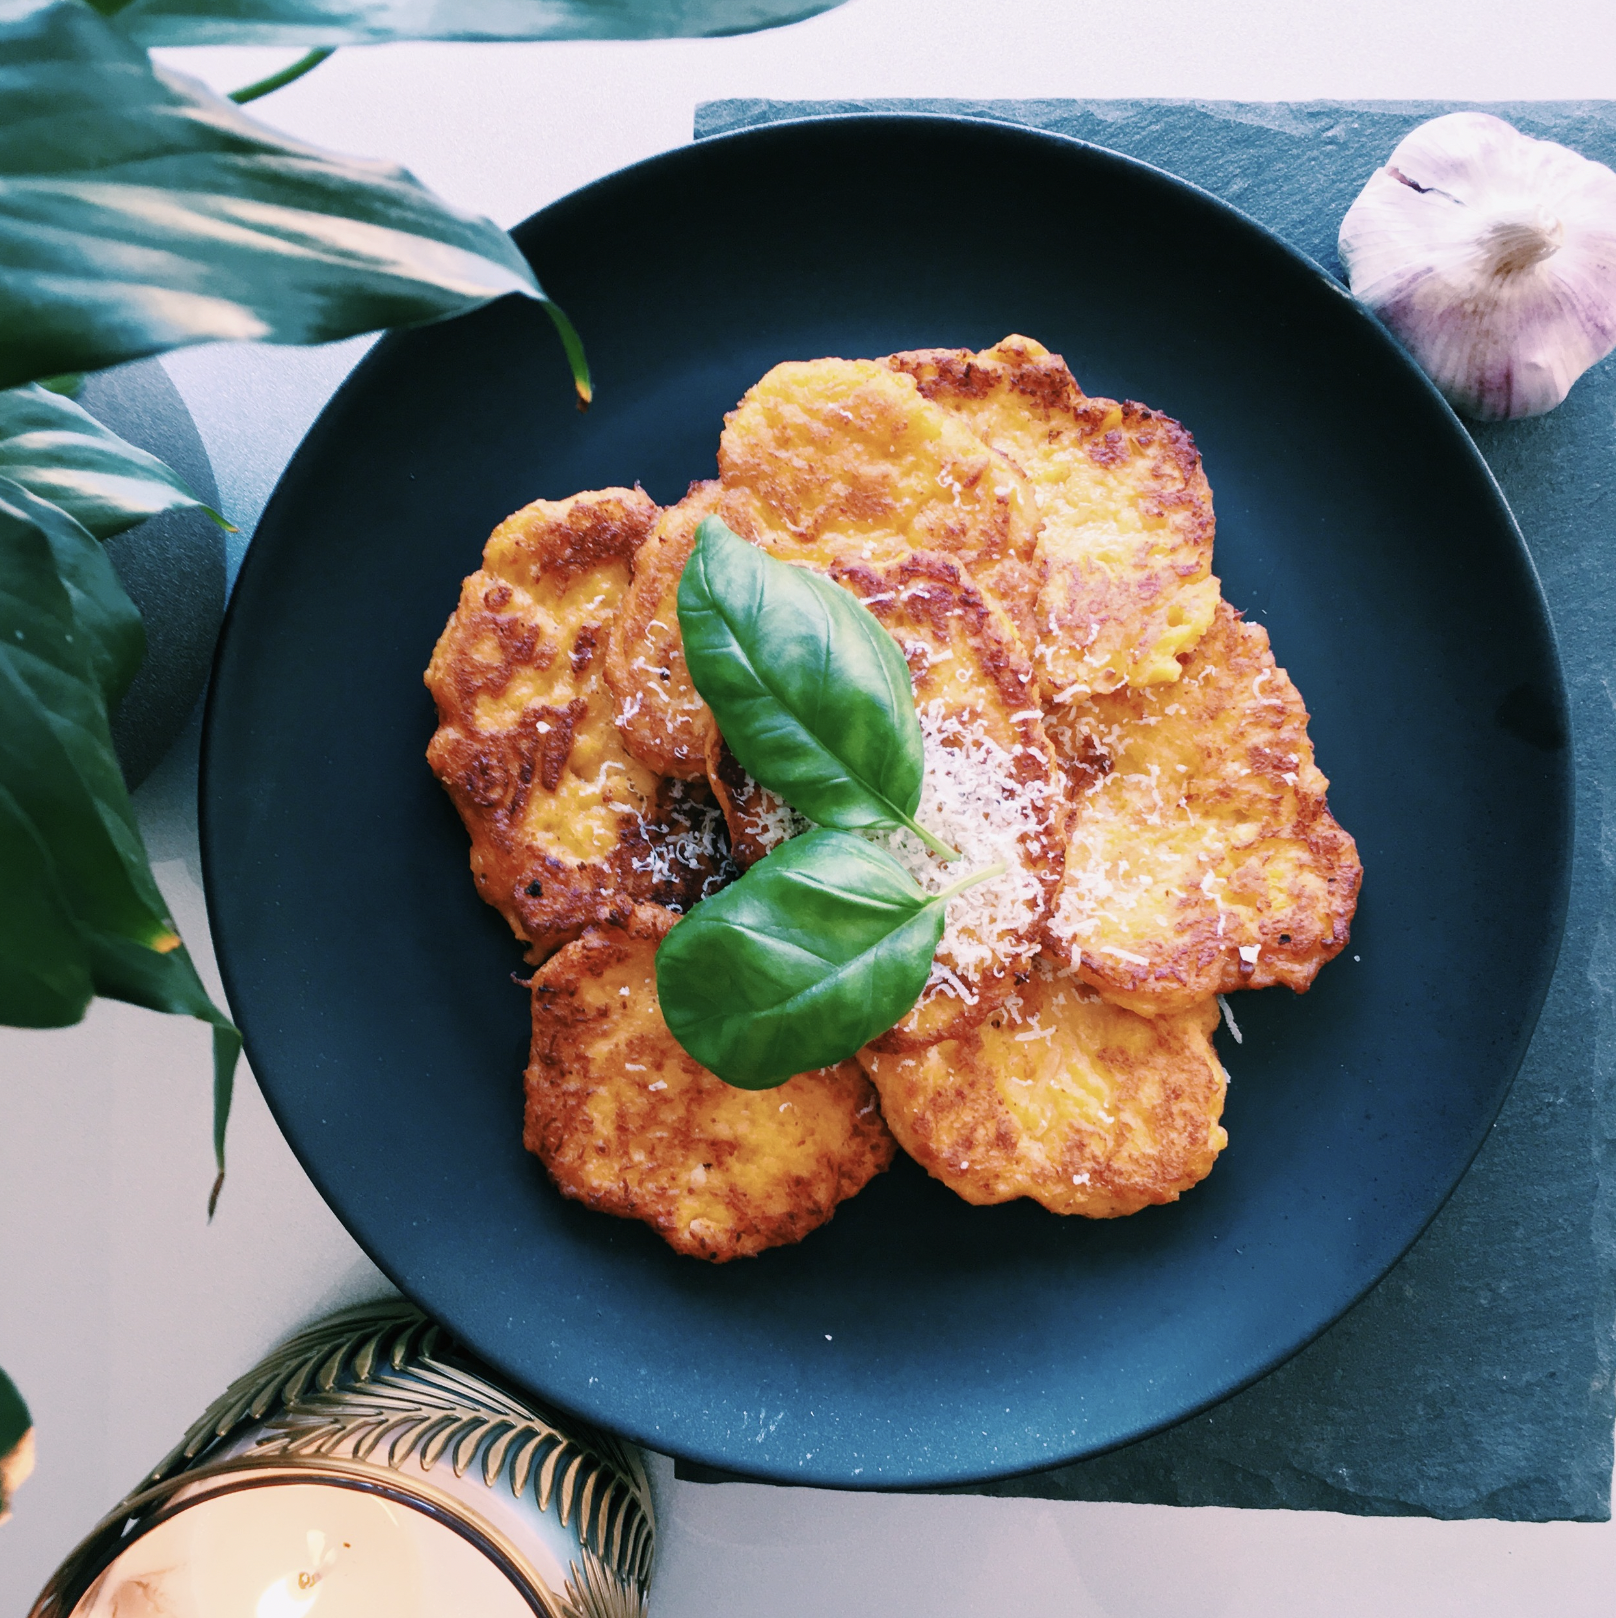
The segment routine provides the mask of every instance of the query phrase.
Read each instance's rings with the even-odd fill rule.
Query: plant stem
[[[902,823],[920,839],[928,849],[937,854],[946,862],[952,862],[960,857],[959,851],[952,849],[921,826],[910,816],[901,816]]]
[[[580,411],[587,411],[593,398],[592,381],[583,345],[569,318],[557,304],[545,298],[544,306],[560,337],[573,378]]]
[[[282,70],[229,93],[229,99],[238,104],[248,103],[292,83],[312,70],[334,53],[335,46],[310,50],[303,56]]]
[[[1006,862],[1001,860],[996,862],[991,866],[962,878],[950,887],[933,897],[934,902],[946,903],[954,897],[972,887],[1005,873],[1008,868]]]

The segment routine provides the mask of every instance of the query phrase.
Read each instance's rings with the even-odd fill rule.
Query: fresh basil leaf
[[[178,475],[157,458],[118,437],[71,400],[38,384],[0,391],[0,478],[8,479],[68,513],[97,538],[106,539],[164,510],[198,506],[223,527],[230,526],[194,495]]]
[[[69,371],[93,369],[192,343],[228,338],[314,344],[382,327],[444,319],[512,292],[541,301],[558,324],[581,397],[588,397],[588,376],[569,325],[544,295],[512,240],[490,221],[450,208],[397,165],[346,159],[278,134],[200,84],[150,63],[144,51],[80,0],[0,0],[0,388]]]
[[[11,1495],[26,1479],[33,1469],[33,1429],[32,1418],[19,1392],[4,1371],[0,1369],[0,1523],[8,1516]]]
[[[635,39],[734,35],[782,26],[834,8],[842,0],[132,0],[90,0],[141,43],[152,46],[239,44],[300,46],[375,43],[404,39],[483,40]]]
[[[847,830],[907,827],[947,859],[955,854],[914,822],[925,766],[908,665],[892,636],[852,594],[809,571],[783,563],[737,537],[718,517],[703,518],[678,588],[678,611],[686,662],[695,686],[712,711],[728,747],[751,777],[816,824]]]
[[[787,841],[728,887],[697,905],[666,937],[656,955],[658,994],[664,1021],[684,1050],[734,1087],[772,1088],[795,1074],[840,1062],[901,1019],[923,992],[945,922],[947,901],[965,888],[1000,872],[1003,866],[972,874],[939,895],[927,894],[885,849],[845,832],[819,828]]]
[[[23,1026],[60,1026],[79,1020],[89,991],[155,1009],[198,1017],[214,1028],[216,1157],[220,1158],[239,1036],[223,1013],[213,1006],[176,931],[149,865],[110,736],[107,712],[137,667],[144,640],[140,622],[99,543],[73,516],[0,477],[0,1016]]]

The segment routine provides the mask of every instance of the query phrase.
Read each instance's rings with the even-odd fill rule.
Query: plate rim
[[[1574,723],[1559,637],[1535,558],[1492,468],[1457,414],[1404,347],[1323,265],[1264,223],[1204,187],[1140,158],[1066,133],[975,114],[885,110],[809,114],[698,137],[613,170],[559,196],[509,228],[519,247],[555,213],[588,204],[596,193],[656,170],[696,161],[707,151],[793,139],[831,127],[933,126],[1066,151],[1125,171],[1235,219],[1349,308],[1358,325],[1438,409],[1501,514],[1532,587],[1527,600],[1544,635],[1552,680],[1547,696],[1561,727],[1556,786],[1560,811],[1553,840],[1559,851],[1540,986],[1522,1023],[1519,1050],[1492,1110],[1457,1175],[1397,1253],[1349,1298],[1339,1311],[1254,1370],[1220,1382],[1203,1400],[1109,1441],[1051,1458],[993,1468],[940,1468],[913,1453],[902,1458],[903,1477],[870,1480],[838,1473],[832,1482],[785,1466],[735,1471],[728,1456],[699,1443],[674,1446],[662,1432],[642,1433],[602,1408],[557,1399],[496,1350],[462,1341],[464,1346],[502,1375],[533,1391],[554,1410],[628,1438],[648,1450],[684,1460],[735,1481],[869,1493],[951,1490],[1034,1475],[1116,1452],[1183,1424],[1256,1384],[1311,1346],[1366,1298],[1419,1242],[1466,1177],[1510,1095],[1529,1051],[1559,967],[1574,877],[1577,794]],[[198,830],[209,931],[228,1002],[238,976],[222,926],[211,801],[216,768],[219,674],[234,636],[241,588],[254,568],[269,565],[250,540],[230,592],[212,663],[203,714],[198,779]],[[286,474],[351,389],[358,390],[383,354],[419,328],[386,329],[335,389],[284,467],[254,529],[253,540],[286,498]],[[259,1091],[300,1167],[347,1234],[401,1295],[417,1295],[347,1222],[318,1171],[293,1143],[279,1098],[259,1079]],[[258,1080],[249,1037],[243,1028],[247,1060]]]

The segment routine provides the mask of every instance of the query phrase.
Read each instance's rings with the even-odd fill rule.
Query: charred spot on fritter
[[[715,728],[708,743],[707,772],[709,785],[723,812],[727,827],[732,858],[738,869],[744,872],[791,837],[809,828],[811,823],[792,809],[786,802],[754,780],[731,752],[720,733]]]

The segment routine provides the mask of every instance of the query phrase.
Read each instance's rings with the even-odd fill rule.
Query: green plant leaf
[[[0,928],[0,1025],[63,1026],[80,1020],[94,992],[88,948],[58,883],[49,850],[12,795],[0,785],[0,916],[6,918]]]
[[[32,1424],[31,1416],[19,1392],[4,1371],[0,1369],[0,1456],[4,1456],[14,1448]]]
[[[210,1023],[215,1032],[216,1155],[222,1160],[223,1131],[239,1037],[227,1017],[212,1004],[174,927],[149,865],[111,740],[107,714],[137,667],[145,639],[139,618],[97,540],[73,517],[9,479],[0,478],[0,1010],[6,1023],[38,1027],[65,1026],[82,1016],[88,990],[161,1011],[187,1014]]]
[[[795,1074],[842,1061],[901,1019],[923,992],[945,922],[947,901],[963,889],[1000,872],[1003,866],[972,874],[942,893],[930,896],[885,849],[845,832],[818,828],[784,843],[730,886],[698,904],[663,940],[656,957],[658,996],[667,1028],[692,1057],[733,1086],[756,1089],[774,1087]]]
[[[914,822],[925,764],[909,669],[893,637],[852,594],[809,571],[783,563],[737,537],[718,517],[701,521],[678,591],[678,611],[687,666],[732,752],[751,777],[816,824],[848,830],[907,827],[948,859],[955,855]]]
[[[452,209],[396,165],[342,158],[279,134],[190,79],[151,65],[142,49],[79,0],[0,0],[0,388],[69,371],[93,369],[192,343],[228,338],[314,344],[382,327],[436,321],[511,293],[538,299],[557,318],[513,241],[490,221]],[[587,400],[589,379],[569,350],[580,395]]]
[[[33,1435],[32,1418],[19,1392],[4,1371],[0,1369],[0,1523],[8,1516],[11,1496],[31,1472],[33,1465]]]
[[[224,520],[196,497],[179,476],[157,458],[119,438],[70,399],[37,384],[0,391],[0,475],[67,512],[98,539],[110,537],[160,512],[179,507],[199,507],[227,529]]]
[[[145,45],[256,44],[301,47],[383,42],[404,39],[484,40],[638,39],[732,35],[783,26],[834,8],[842,0],[227,0],[90,0]]]

